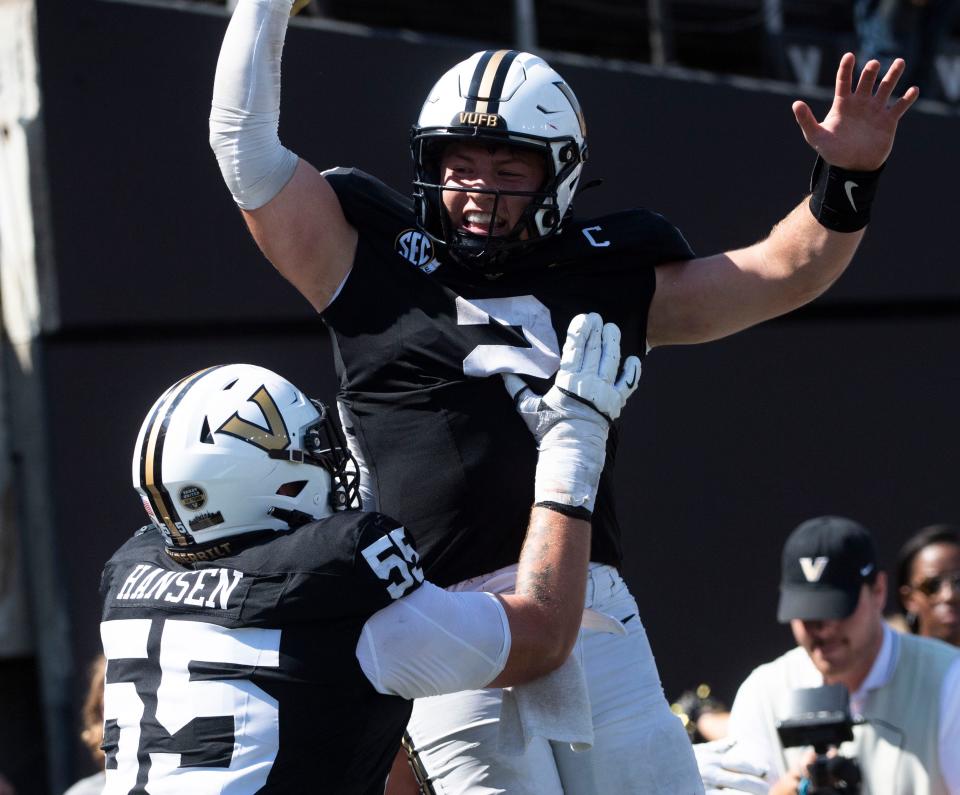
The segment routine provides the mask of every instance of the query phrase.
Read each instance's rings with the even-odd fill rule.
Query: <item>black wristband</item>
[[[840,232],[856,232],[869,224],[871,207],[883,166],[874,171],[852,171],[828,164],[818,155],[811,175],[809,208],[819,223],[829,229]]]
[[[535,503],[535,507],[540,507],[549,509],[572,518],[590,521],[592,517],[591,511],[581,506],[572,506],[552,501],[540,501]]]

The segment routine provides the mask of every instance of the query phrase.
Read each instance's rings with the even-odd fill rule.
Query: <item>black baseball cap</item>
[[[862,584],[874,582],[878,569],[876,547],[871,533],[863,526],[849,519],[835,516],[823,516],[803,522],[789,536],[783,548],[778,620],[784,624],[793,619],[812,620],[846,619],[857,608]]]

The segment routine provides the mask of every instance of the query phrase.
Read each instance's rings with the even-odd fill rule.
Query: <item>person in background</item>
[[[841,683],[849,692],[850,714],[861,722],[853,727],[853,741],[840,745],[840,754],[857,759],[863,779],[863,792],[873,795],[960,795],[960,650],[939,641],[896,633],[882,621],[887,592],[886,573],[880,570],[872,534],[858,523],[842,517],[826,516],[805,521],[788,537],[783,550],[778,620],[790,625],[798,646],[770,663],[757,667],[740,687],[731,710],[730,737],[742,743],[741,751],[750,751],[752,761],[770,770],[771,795],[790,795],[808,792],[810,749],[782,747],[776,723],[792,715],[784,708],[794,690]]]
[[[106,661],[103,655],[99,653],[90,666],[89,685],[81,714],[82,726],[80,737],[89,750],[98,768],[98,772],[78,781],[65,791],[63,795],[101,795],[105,787],[104,754],[100,746],[103,739],[103,714],[104,682]]]
[[[726,736],[729,717],[729,709],[727,705],[713,696],[710,686],[702,682],[694,689],[684,691],[675,702],[671,703],[671,710],[681,721],[692,743],[700,743],[718,740]]]
[[[905,613],[907,625],[912,633],[925,637],[937,638],[955,646],[960,646],[960,528],[946,524],[935,524],[921,529],[904,544],[898,555],[897,572],[898,597]]]

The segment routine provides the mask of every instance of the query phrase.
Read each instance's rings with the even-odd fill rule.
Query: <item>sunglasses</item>
[[[927,596],[933,596],[939,594],[945,582],[949,582],[952,588],[956,591],[960,591],[960,571],[926,578],[912,587],[920,591]]]

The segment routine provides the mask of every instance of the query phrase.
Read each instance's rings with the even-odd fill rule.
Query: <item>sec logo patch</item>
[[[430,274],[441,264],[435,259],[432,241],[423,233],[415,229],[408,229],[398,235],[395,245],[396,251],[409,262],[424,272]]]

